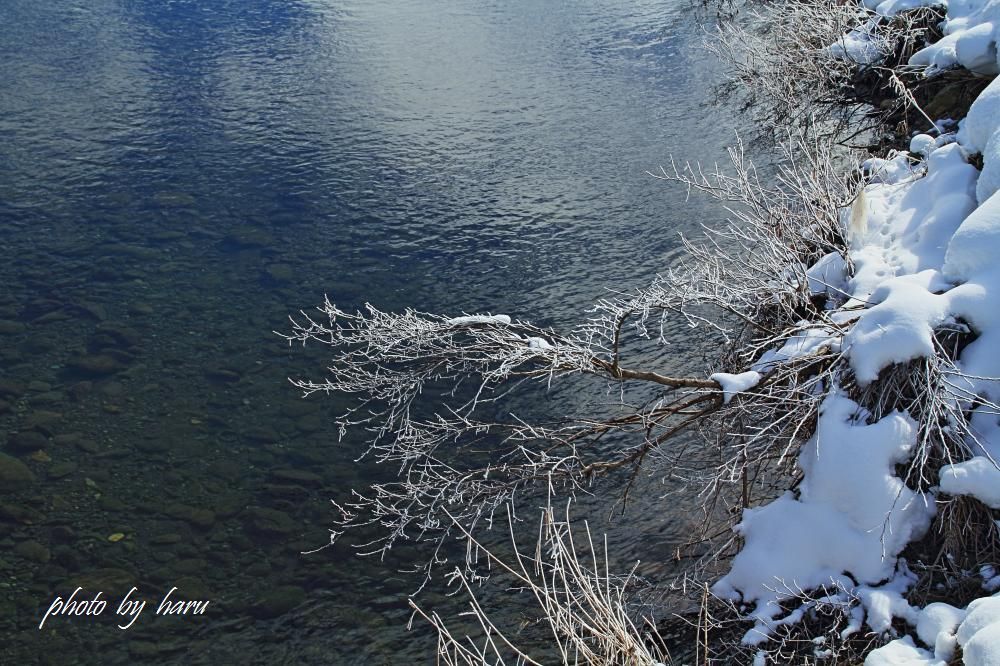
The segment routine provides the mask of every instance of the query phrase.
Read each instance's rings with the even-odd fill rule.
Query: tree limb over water
[[[399,540],[437,540],[453,528],[443,509],[469,529],[492,520],[494,512],[530,486],[573,491],[587,488],[597,477],[621,470],[634,476],[649,455],[680,434],[708,423],[710,417],[724,412],[727,443],[706,486],[712,493],[727,485],[746,485],[746,467],[772,450],[792,450],[779,442],[802,439],[815,412],[815,394],[838,354],[822,344],[807,354],[788,355],[759,367],[763,378],[737,400],[731,400],[715,377],[675,376],[622,355],[624,335],[666,343],[665,325],[678,319],[692,329],[710,329],[731,343],[719,369],[734,373],[750,369],[767,351],[838,326],[824,318],[825,301],[841,297],[834,292],[816,294],[815,278],[806,275],[806,267],[844,245],[837,209],[852,197],[826,155],[792,142],[785,148],[790,160],[774,186],[764,187],[740,145],[730,151],[733,175],[673,164],[656,175],[724,201],[733,216],[725,228],[708,232],[699,243],[684,239],[688,259],[640,290],[598,300],[585,322],[566,334],[502,315],[443,316],[409,309],[401,313],[384,312],[369,304],[363,312],[346,312],[328,300],[314,313],[293,317],[288,343],[323,343],[335,352],[326,378],[291,380],[307,395],[318,392],[346,395],[355,401],[336,420],[342,436],[351,427],[368,430],[370,457],[398,468],[396,481],[374,485],[339,507],[342,515],[336,536],[354,527],[381,526],[382,534],[366,544],[364,552],[383,552]],[[598,384],[571,384],[576,392],[598,396],[613,388],[620,396],[614,412],[548,420],[508,412],[509,400],[535,387],[550,388],[584,379]],[[634,402],[625,399],[632,386],[649,386]],[[750,501],[744,487],[740,504]]]

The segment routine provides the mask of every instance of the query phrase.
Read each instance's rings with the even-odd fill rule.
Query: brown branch
[[[632,370],[619,367],[615,364],[594,357],[592,362],[595,367],[602,371],[606,372],[615,379],[633,379],[651,382],[674,388],[704,388],[716,390],[722,390],[721,385],[714,380],[690,377],[672,377],[649,371]]]

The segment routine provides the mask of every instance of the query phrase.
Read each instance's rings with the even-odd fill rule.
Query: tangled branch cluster
[[[757,123],[761,140],[770,145],[791,127],[828,140],[849,143],[860,137],[878,142],[878,134],[906,118],[917,102],[907,93],[899,94],[914,78],[902,74],[909,56],[938,37],[936,25],[943,19],[943,9],[934,7],[906,11],[892,17],[882,17],[854,2],[831,3],[823,0],[781,0],[747,12],[740,20],[723,22],[707,47],[730,68],[731,78],[718,91],[726,98],[739,100]],[[857,43],[848,37],[856,26],[865,26],[865,40]]]
[[[401,314],[385,313],[369,305],[366,312],[347,313],[326,301],[321,322],[306,314],[294,322],[289,342],[321,342],[335,349],[335,358],[324,381],[293,380],[304,393],[327,392],[355,396],[358,400],[336,420],[342,434],[355,425],[369,430],[369,452],[378,462],[399,465],[397,481],[373,485],[368,494],[354,493],[354,500],[341,506],[341,531],[374,523],[384,528],[383,536],[367,546],[376,551],[390,548],[397,540],[439,540],[453,528],[444,511],[469,528],[491,517],[528,484],[581,488],[597,476],[638,464],[650,450],[719,406],[718,384],[711,379],[672,376],[623,366],[619,352],[621,329],[632,313],[623,309],[613,318],[597,319],[573,334],[564,335],[504,316],[487,315],[444,317],[409,310]],[[619,417],[603,419],[567,419],[532,423],[504,410],[504,399],[531,379],[546,384],[572,374],[614,382],[643,382],[661,387],[664,393]],[[613,432],[640,433],[638,442],[610,453],[596,443]],[[679,389],[702,390],[693,394],[676,394]],[[422,404],[432,394],[437,404]]]
[[[480,543],[472,533],[464,532],[465,537],[485,554],[493,565],[513,580],[512,584],[534,597],[550,630],[556,653],[562,662],[598,666],[625,666],[662,664],[670,659],[670,653],[653,624],[637,625],[629,604],[635,569],[623,576],[614,575],[609,569],[606,542],[601,555],[595,546],[590,530],[585,524],[576,537],[567,506],[565,517],[558,519],[550,503],[542,513],[539,523],[537,545],[533,553],[516,552],[509,558],[498,557]],[[411,608],[438,630],[440,661],[448,666],[513,663],[538,665],[542,664],[520,649],[489,618],[463,571],[457,568],[452,575],[469,598],[470,614],[481,624],[483,637],[478,643],[467,636],[455,636],[444,619],[435,613],[427,613],[411,600]],[[514,520],[508,513],[508,525],[513,540]]]

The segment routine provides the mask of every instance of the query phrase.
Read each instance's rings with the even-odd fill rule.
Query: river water
[[[95,0],[53,3],[7,0],[0,4],[0,417],[0,479],[0,663],[430,663],[434,641],[425,629],[406,632],[406,596],[419,582],[396,571],[421,553],[401,548],[397,561],[358,559],[346,545],[301,555],[326,541],[334,499],[345,499],[372,471],[356,460],[362,441],[337,442],[324,398],[301,399],[285,380],[290,375],[321,376],[324,350],[291,350],[272,331],[287,329],[286,315],[329,298],[348,310],[370,302],[386,310],[407,307],[446,313],[492,311],[562,327],[576,323],[607,288],[641,287],[677,255],[678,235],[718,221],[723,212],[645,174],[670,158],[720,161],[737,123],[710,99],[717,66],[699,47],[704,19],[687,0],[528,2],[407,0],[385,3],[326,0]],[[617,540],[625,553],[667,554],[676,540],[669,513],[658,509]],[[80,600],[101,592],[108,606],[100,615],[42,618],[54,600],[81,586]],[[156,606],[173,586],[181,598],[211,600],[204,616],[156,617]],[[115,627],[118,604],[131,587],[148,605],[127,630]],[[689,359],[700,344],[680,336],[676,353]]]

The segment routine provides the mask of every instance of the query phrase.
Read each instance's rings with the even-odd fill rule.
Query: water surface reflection
[[[241,653],[269,663],[386,663],[401,652],[425,660],[430,637],[402,631],[412,579],[392,572],[420,553],[405,548],[390,562],[358,560],[342,545],[302,557],[326,539],[331,497],[342,499],[373,472],[353,463],[360,441],[337,443],[327,421],[333,401],[298,399],[284,377],[322,368],[323,350],[288,350],[275,335],[287,313],[329,297],[344,306],[502,312],[557,325],[572,324],[605,288],[644,284],[675,255],[678,235],[720,215],[643,174],[674,154],[718,160],[734,123],[708,104],[712,65],[698,50],[698,19],[684,2],[430,2],[115,0],[53,4],[8,0],[0,10],[0,221],[4,229],[0,305],[0,427],[6,434],[7,472],[25,464],[34,475],[0,495],[0,625],[5,636],[0,662],[26,663],[99,653],[103,661],[213,662]],[[44,605],[79,585],[116,599],[133,584],[152,599],[175,585],[214,604],[204,620],[142,618],[126,632],[91,618],[61,619],[36,630]],[[644,538],[667,553],[673,523],[657,519],[655,525],[615,536],[630,557]],[[677,337],[676,357],[697,358],[698,342]]]

